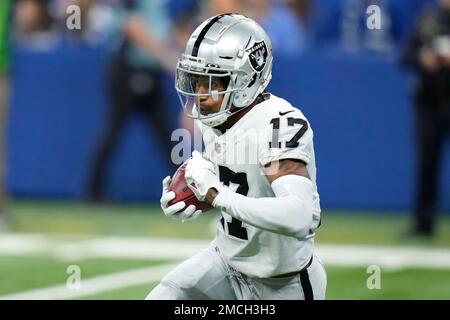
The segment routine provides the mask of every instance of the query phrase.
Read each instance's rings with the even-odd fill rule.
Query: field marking
[[[374,246],[352,245],[317,245],[317,251],[325,265],[350,267],[376,265],[385,270],[390,271],[395,271],[407,268],[442,269],[450,269],[450,249],[442,248],[415,247],[399,246]]]
[[[24,256],[32,254],[50,254],[57,258],[65,260],[75,260],[93,258],[140,259],[173,259],[177,262],[125,271],[89,278],[81,281],[81,288],[77,290],[67,288],[65,284],[4,295],[0,299],[11,300],[17,299],[28,300],[63,299],[70,299],[89,296],[112,290],[135,286],[158,281],[182,260],[194,255],[208,245],[210,241],[150,238],[106,237],[83,240],[63,240],[46,235],[32,234],[2,234],[0,238],[0,255],[17,255]],[[317,252],[326,266],[365,267],[375,264],[387,272],[407,268],[450,269],[450,249],[444,248],[385,246],[339,245],[317,245]]]
[[[197,253],[208,245],[210,241],[200,240],[189,240],[154,238],[110,237],[105,237],[83,240],[64,240],[56,239],[46,235],[22,234],[5,234],[0,236],[0,255],[15,255],[48,254],[65,261],[70,261],[94,258],[137,259],[169,259],[180,260],[185,259]],[[450,269],[450,248],[391,246],[342,245],[323,244],[315,247],[325,266],[366,266],[374,264],[386,269],[395,270],[409,268]]]
[[[80,289],[69,289],[65,284],[16,293],[0,296],[0,300],[48,300],[71,299],[89,296],[101,293],[108,291],[140,285],[149,284],[149,292],[151,288],[150,283],[158,281],[169,271],[177,265],[173,263],[136,269],[99,276],[89,278],[85,280],[81,279],[81,284]]]

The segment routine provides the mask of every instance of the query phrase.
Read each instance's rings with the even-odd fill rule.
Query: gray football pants
[[[146,299],[151,300],[204,300],[208,299],[217,300],[292,300],[325,299],[325,295],[327,280],[325,270],[318,256],[314,255],[311,265],[300,273],[293,276],[277,278],[259,278],[249,277],[233,269],[225,262],[216,246],[210,245],[209,247],[182,263],[164,277],[158,286],[149,293]]]

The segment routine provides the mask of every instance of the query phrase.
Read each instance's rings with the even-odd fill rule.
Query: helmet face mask
[[[262,28],[254,21],[241,15],[235,14],[226,14],[213,17],[201,24],[193,33],[187,44],[185,52],[178,61],[175,85],[181,104],[187,116],[199,120],[204,124],[212,127],[222,124],[232,114],[231,109],[234,105],[236,110],[249,106],[266,87],[271,78],[272,54],[270,39]],[[222,94],[224,99],[217,113],[202,114],[198,108],[200,98],[206,96],[211,97],[216,102]]]
[[[230,110],[232,106],[233,97],[236,92],[241,91],[248,85],[249,80],[237,87],[235,83],[238,76],[237,75],[243,72],[239,70],[225,70],[214,67],[194,68],[190,65],[184,65],[183,58],[178,62],[175,85],[181,104],[186,115],[191,118],[198,119],[208,125],[212,126],[222,124],[231,113]],[[203,115],[198,109],[199,101],[201,97],[211,97],[214,101],[218,100],[220,95],[224,96],[219,112]],[[200,86],[206,90],[198,92]]]

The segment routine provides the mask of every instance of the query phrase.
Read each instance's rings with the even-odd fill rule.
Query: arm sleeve
[[[309,234],[309,230],[313,219],[313,187],[312,183],[308,178],[297,175],[286,175],[279,178],[272,182],[272,188],[276,197],[256,198],[250,198],[233,192],[227,188],[223,188],[216,197],[213,202],[213,206],[224,211],[243,222],[258,228],[283,235],[299,238],[303,238]]]

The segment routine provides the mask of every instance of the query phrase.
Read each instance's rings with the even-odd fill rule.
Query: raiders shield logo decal
[[[252,66],[255,71],[260,72],[264,67],[266,63],[267,57],[268,54],[266,45],[264,41],[258,41],[260,42],[255,42],[253,46],[250,48],[246,49],[246,51],[249,55],[249,59]]]

